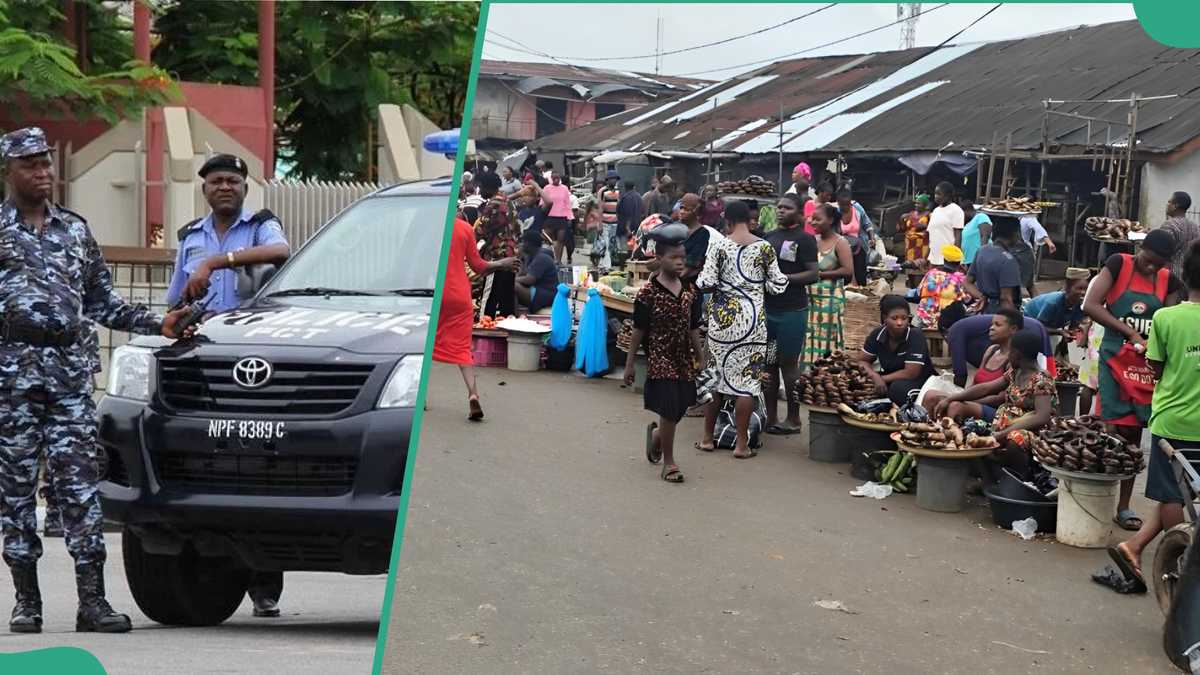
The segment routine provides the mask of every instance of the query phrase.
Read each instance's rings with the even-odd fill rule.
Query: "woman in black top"
[[[873,330],[866,339],[858,359],[860,368],[875,382],[877,394],[885,395],[898,405],[904,405],[911,390],[921,388],[929,377],[936,374],[929,356],[927,344],[923,332],[911,326],[911,316],[908,303],[901,295],[885,295],[880,302],[881,326]],[[874,367],[878,363],[878,370]]]

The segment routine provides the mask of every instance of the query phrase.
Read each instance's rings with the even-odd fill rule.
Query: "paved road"
[[[286,574],[281,617],[274,619],[253,619],[248,599],[230,620],[218,627],[202,628],[167,627],[153,622],[139,612],[128,590],[121,562],[120,534],[109,534],[105,536],[110,558],[105,574],[111,603],[134,620],[134,631],[124,635],[77,634],[73,631],[76,600],[71,562],[61,539],[44,540],[45,553],[39,566],[46,622],[41,635],[18,635],[0,631],[0,651],[15,652],[55,646],[72,646],[86,649],[98,657],[109,675],[142,675],[146,673],[255,673],[276,672],[324,674],[331,673],[371,673],[386,576],[359,577],[313,573]],[[6,618],[11,607],[11,585],[5,570],[0,608]]]
[[[985,505],[955,515],[918,510],[911,495],[880,501],[853,499],[846,492],[856,484],[844,467],[808,461],[802,437],[774,439],[756,460],[734,461],[729,454],[702,454],[690,448],[700,421],[684,421],[686,448],[677,455],[688,480],[684,485],[665,485],[641,455],[646,416],[637,397],[611,381],[589,381],[573,375],[482,370],[481,383],[488,418],[481,426],[465,423],[461,382],[453,368],[432,369],[430,409],[425,417],[400,563],[384,673],[528,673],[1167,673],[1159,646],[1161,615],[1151,597],[1120,597],[1089,582],[1087,574],[1106,563],[1103,552],[1074,549],[1043,540],[1027,543],[993,526]],[[853,614],[817,608],[817,600],[840,600]]]

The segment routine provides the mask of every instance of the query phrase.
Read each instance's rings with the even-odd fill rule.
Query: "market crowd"
[[[681,190],[669,176],[657,177],[644,195],[612,170],[593,189],[575,195],[551,165],[539,162],[518,176],[510,167],[465,178],[459,207],[465,232],[497,269],[488,272],[481,312],[511,314],[518,305],[535,312],[549,305],[558,282],[557,264],[570,264],[577,229],[586,234],[593,265],[604,271],[628,258],[648,260],[653,273],[635,297],[629,353],[643,349],[648,359],[643,404],[659,417],[647,428],[646,453],[668,483],[685,480],[674,454],[676,426],[687,413],[704,415],[698,450],[731,449],[735,458],[755,457],[763,434],[786,436],[801,430],[797,381],[808,366],[831,354],[848,353],[882,396],[898,406],[918,402],[935,416],[987,421],[1000,448],[993,458],[1026,477],[1038,469],[1029,436],[1060,415],[1095,415],[1126,442],[1139,443],[1145,429],[1179,449],[1200,449],[1200,427],[1185,416],[1200,403],[1200,386],[1186,377],[1200,368],[1200,318],[1193,303],[1200,288],[1200,227],[1187,218],[1191,196],[1177,191],[1166,205],[1166,219],[1132,251],[1105,253],[1099,271],[1070,267],[1059,289],[1038,294],[1033,281],[1038,257],[1056,249],[1035,214],[989,216],[946,181],[917,196],[896,225],[911,286],[905,294],[887,293],[879,300],[879,323],[860,344],[846,344],[847,288],[861,290],[884,247],[868,212],[853,198],[851,183],[816,182],[806,162],[794,167],[790,189],[765,209],[749,198],[723,199],[712,184],[695,191]],[[1130,508],[1133,479],[1122,482],[1116,523],[1138,533],[1115,550],[1129,576],[1140,581],[1140,553],[1157,532],[1182,520],[1181,499],[1164,455],[1153,443],[1147,496],[1164,507],[1143,519]],[[1082,387],[1078,409],[1060,409],[1056,380],[1076,379]],[[945,341],[950,357],[949,377],[941,379],[931,357],[927,334]],[[1140,361],[1156,373],[1152,393],[1120,376]],[[1085,354],[1079,364],[1067,363],[1071,342]],[[633,384],[635,359],[626,359],[625,380]]]

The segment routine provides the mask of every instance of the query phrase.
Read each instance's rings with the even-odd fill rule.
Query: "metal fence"
[[[285,233],[294,251],[322,226],[341,210],[357,199],[377,189],[379,185],[372,183],[308,181],[304,182],[290,181],[270,181],[264,187],[264,206],[278,216],[284,227]]]
[[[114,288],[127,300],[146,305],[156,312],[163,313],[167,309],[165,298],[174,270],[175,251],[170,249],[126,247],[104,247],[104,254],[113,279]],[[110,330],[102,326],[96,326],[99,336],[101,371],[96,378],[97,391],[105,387],[113,350],[129,341],[130,337],[127,333]]]

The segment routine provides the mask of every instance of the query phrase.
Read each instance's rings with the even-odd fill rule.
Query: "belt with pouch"
[[[23,324],[5,321],[0,321],[0,341],[22,343],[37,347],[58,347],[63,348],[71,346],[77,343],[79,336],[78,329],[55,330],[28,324]]]

